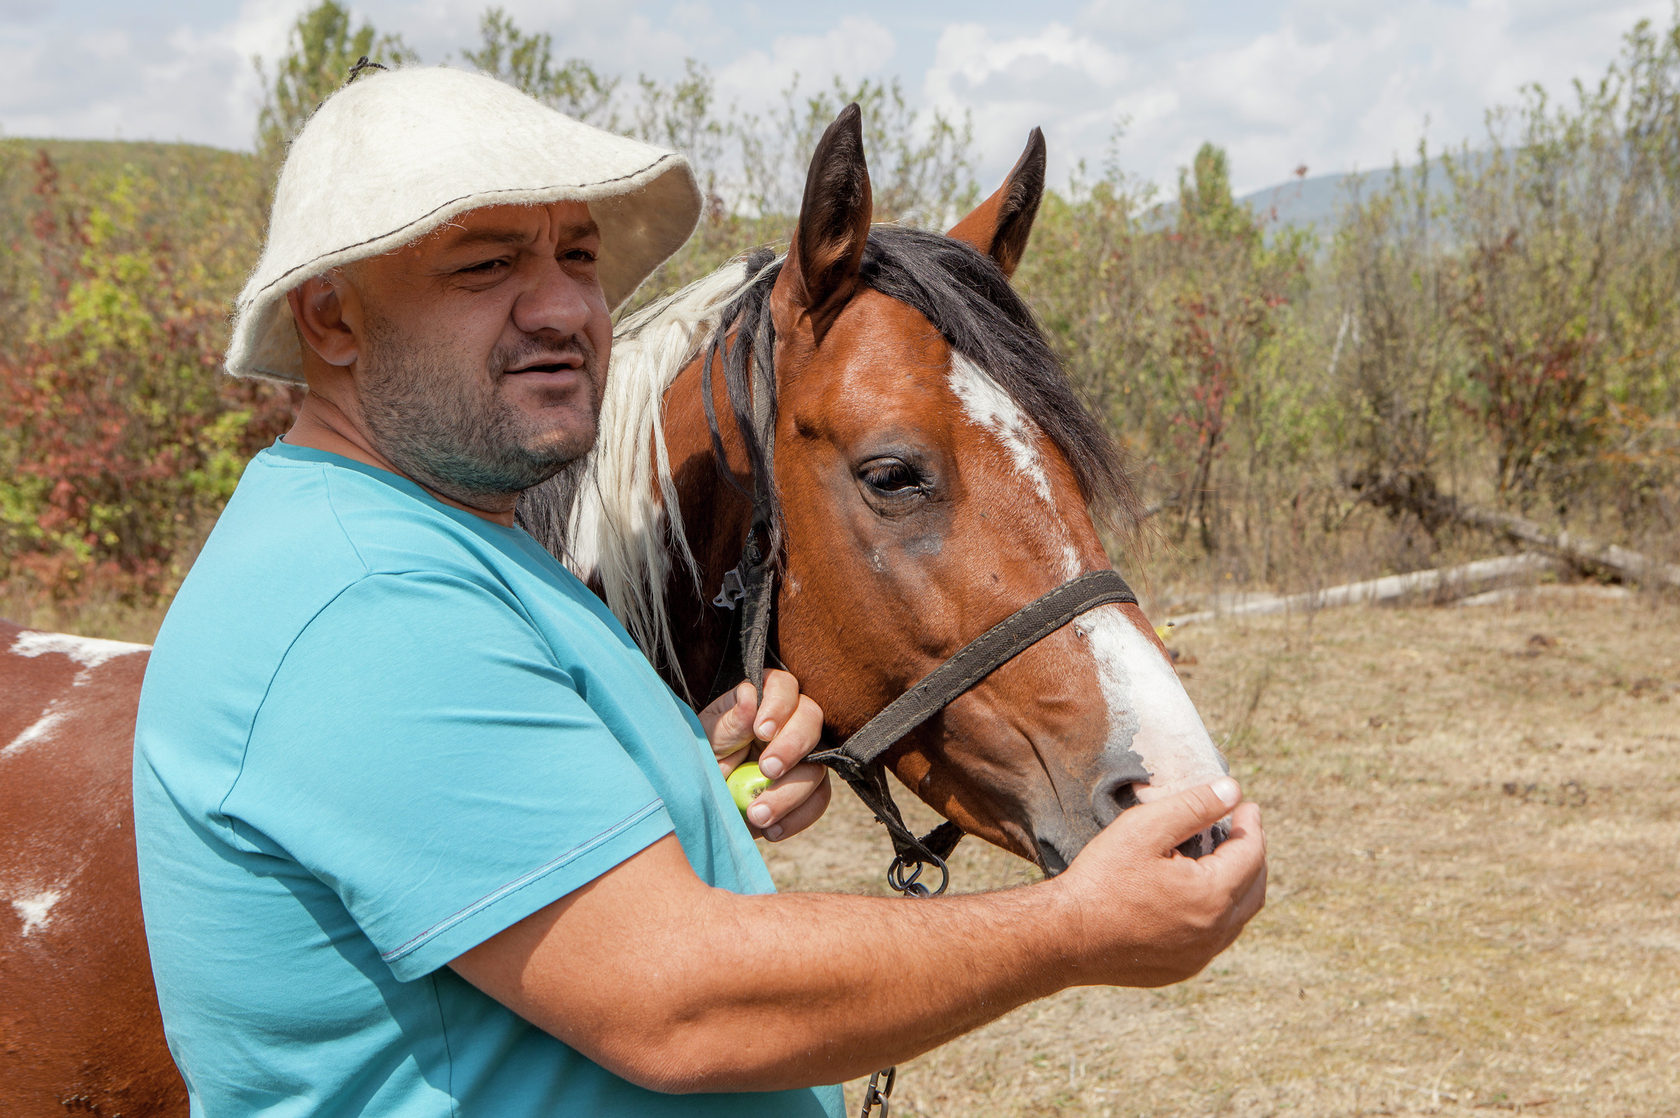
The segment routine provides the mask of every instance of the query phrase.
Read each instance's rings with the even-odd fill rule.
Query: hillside
[[[1393,183],[1397,173],[1404,178],[1416,173],[1416,163],[1370,171],[1324,174],[1289,180],[1239,196],[1238,201],[1250,207],[1269,226],[1291,226],[1311,230],[1322,244],[1327,244],[1342,221],[1347,207],[1356,194],[1368,198],[1385,190]],[[1431,195],[1438,201],[1446,198],[1448,177],[1438,169],[1432,174]],[[1468,169],[1473,175],[1483,168],[1487,158],[1481,153],[1473,152],[1468,155]]]
[[[43,155],[56,172],[58,191],[77,208],[99,199],[133,216],[137,227],[125,231],[169,243],[193,242],[194,234],[238,216],[238,226],[255,246],[260,229],[249,229],[252,219],[260,223],[259,183],[253,155],[192,144],[139,141],[64,140],[0,137],[0,244],[16,252],[32,216],[40,212],[47,184],[42,177]],[[15,281],[10,268],[0,268],[0,285]],[[126,197],[112,197],[125,180],[130,185]],[[135,187],[145,198],[132,197]]]

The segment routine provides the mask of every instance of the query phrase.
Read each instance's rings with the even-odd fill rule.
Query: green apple
[[[756,762],[746,761],[735,768],[725,780],[734,802],[744,817],[751,802],[771,784],[770,778],[763,774]]]

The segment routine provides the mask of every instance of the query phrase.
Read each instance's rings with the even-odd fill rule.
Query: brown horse
[[[1004,185],[945,236],[871,225],[871,193],[856,112],[849,109],[827,132],[812,161],[800,218],[786,259],[751,256],[626,322],[616,340],[599,450],[583,475],[557,479],[529,493],[521,515],[534,534],[596,586],[675,686],[693,691],[711,683],[733,620],[709,601],[739,559],[755,513],[755,483],[770,475],[771,534],[781,541],[775,641],[781,659],[825,710],[827,731],[845,737],[988,627],[1071,578],[1110,567],[1090,509],[1126,516],[1134,505],[1109,434],[1081,404],[1008,277],[1022,257],[1044,186],[1044,145],[1037,131]],[[886,754],[900,782],[960,827],[1056,872],[1125,807],[1219,775],[1224,767],[1143,613],[1134,604],[1098,607],[1004,665]],[[707,349],[728,374],[706,383]]]
[[[1006,184],[946,236],[870,226],[870,193],[855,110],[847,111],[818,146],[789,257],[751,256],[626,322],[615,347],[598,451],[573,475],[532,492],[521,511],[528,528],[593,582],[678,687],[706,689],[725,655],[732,618],[710,602],[725,573],[737,564],[760,496],[779,569],[772,649],[825,709],[829,733],[845,736],[985,628],[1074,576],[1109,567],[1090,509],[1125,513],[1131,501],[1107,434],[1082,408],[1007,277],[1022,256],[1043,186],[1044,150],[1037,132]],[[137,1116],[185,1114],[185,1093],[164,1046],[141,930],[129,809],[129,757],[143,649],[4,628],[0,635],[0,844],[0,881],[14,918],[0,921],[0,1112],[32,1118],[76,1112]],[[1105,605],[1087,612],[994,672],[890,751],[885,759],[900,781],[950,819],[1054,873],[1126,805],[1217,776],[1224,767],[1137,606]],[[737,421],[709,423],[703,352],[721,342],[709,410]]]

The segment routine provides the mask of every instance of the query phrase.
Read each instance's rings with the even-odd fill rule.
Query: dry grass
[[[1302,617],[1220,622],[1182,632],[1174,643],[1196,660],[1185,680],[1250,796],[1264,806],[1271,852],[1270,904],[1237,945],[1194,981],[1161,991],[1078,989],[1040,1003],[901,1068],[894,1115],[1316,1116],[1510,1113],[1597,1118],[1680,1115],[1680,604],[1544,588],[1486,607],[1341,610]],[[885,836],[846,796],[815,833],[771,854],[783,887],[879,891]],[[966,847],[953,864],[955,887],[972,891],[1027,879],[1026,867],[989,848]]]
[[[76,603],[57,603],[36,594],[4,587],[0,591],[0,618],[28,628],[146,644],[152,643],[162,622],[172,595],[161,596],[157,600],[138,606],[113,598],[94,596]]]

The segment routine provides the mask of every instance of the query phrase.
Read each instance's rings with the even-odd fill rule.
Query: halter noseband
[[[897,742],[987,677],[990,673],[1088,610],[1107,604],[1138,602],[1136,596],[1117,571],[1101,570],[1075,577],[1029,603],[967,644],[882,709],[844,742],[809,753],[807,760],[823,764],[843,778],[889,832],[896,856],[888,871],[889,884],[900,893],[933,896],[943,892],[949,882],[945,862],[964,832],[948,820],[920,839],[909,830],[894,802],[880,757]],[[724,576],[723,587],[713,604],[737,612],[712,694],[718,694],[744,675],[761,695],[774,594],[774,562],[761,543],[769,530],[755,518],[744,545],[741,562]],[[930,888],[918,880],[929,865],[941,874],[937,887]]]

